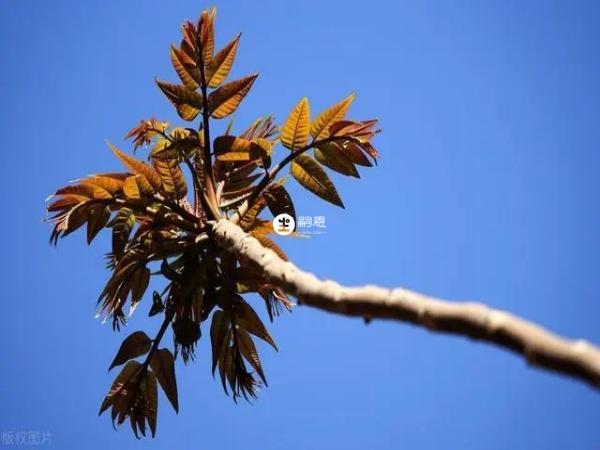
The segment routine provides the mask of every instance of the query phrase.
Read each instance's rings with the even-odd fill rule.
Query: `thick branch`
[[[362,317],[366,319],[391,319],[410,323],[427,328],[432,331],[456,334],[491,343],[510,350],[525,357],[530,364],[584,380],[596,388],[600,388],[600,348],[583,340],[568,340],[546,330],[540,326],[506,312],[492,309],[482,304],[469,302],[459,303],[436,299],[401,288],[390,290],[375,286],[356,287],[350,288],[341,286],[337,282],[320,280],[313,275],[302,271],[293,264],[282,260],[272,251],[263,247],[258,241],[227,220],[219,220],[213,228],[213,236],[218,245],[244,259],[260,266],[266,279],[298,298],[299,303],[341,315]]]

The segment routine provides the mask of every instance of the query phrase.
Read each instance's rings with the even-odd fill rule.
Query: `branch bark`
[[[266,248],[236,225],[225,219],[215,222],[211,232],[216,244],[244,260],[254,263],[260,267],[266,279],[298,299],[298,303],[341,315],[362,317],[366,320],[377,319],[388,319],[411,323],[434,332],[455,334],[487,342],[512,351],[522,356],[533,366],[553,371],[585,381],[596,388],[600,388],[600,348],[583,340],[569,340],[551,332],[538,325],[503,311],[493,309],[483,304],[472,302],[451,302],[430,297],[401,288],[391,290],[375,286],[345,287],[334,281],[323,281],[311,274],[302,271],[292,263],[283,261],[272,251]]]

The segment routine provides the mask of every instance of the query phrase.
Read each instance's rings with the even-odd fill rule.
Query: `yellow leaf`
[[[182,85],[173,84],[158,80],[156,80],[156,83],[167,98],[175,107],[180,117],[188,121],[193,121],[202,109],[202,96],[197,92],[189,89]]]
[[[325,200],[340,207],[345,208],[333,184],[325,172],[315,160],[306,154],[301,154],[296,157],[291,164],[291,174],[303,187]]]
[[[311,128],[311,134],[315,140],[323,139],[329,137],[329,127],[334,123],[343,119],[350,105],[355,98],[355,94],[352,94],[331,107],[322,112],[313,122]]]
[[[292,150],[296,150],[307,145],[310,128],[310,112],[308,99],[305,96],[294,108],[288,117],[283,127],[281,134],[281,141],[284,146]]]
[[[142,175],[150,184],[154,190],[160,190],[161,186],[161,179],[159,175],[151,166],[123,152],[109,142],[108,145],[112,151],[131,172]]]
[[[141,197],[137,181],[135,176],[131,176],[125,180],[123,188],[124,193],[127,198],[140,201]]]
[[[241,102],[247,94],[258,76],[258,74],[254,74],[238,80],[230,82],[218,88],[209,95],[208,102],[209,110],[212,117],[218,119],[224,118],[231,114],[237,109]]]
[[[208,87],[215,88],[219,86],[228,76],[234,61],[239,41],[241,35],[238,36],[219,52],[218,52],[210,63],[207,68],[207,75],[206,75]]]
[[[186,88],[190,90],[196,90],[199,86],[197,79],[199,72],[196,68],[188,66],[185,62],[188,58],[185,54],[172,45],[170,54],[172,63],[175,70]]]
[[[123,183],[123,179],[116,178],[108,176],[100,175],[93,175],[81,181],[86,184],[89,184],[103,188],[111,194],[114,194],[122,190]]]
[[[216,158],[220,161],[248,161],[255,160],[268,155],[266,149],[260,144],[245,139],[232,136],[218,136],[214,142],[214,149],[216,154]]]
[[[72,194],[79,195],[87,197],[91,199],[111,199],[112,197],[110,193],[105,189],[99,186],[89,184],[85,183],[80,184],[67,186],[60,189],[56,191],[54,195],[59,195]]]

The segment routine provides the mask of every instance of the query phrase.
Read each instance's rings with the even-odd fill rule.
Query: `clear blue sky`
[[[0,430],[46,430],[52,434],[52,449],[184,449],[188,448],[335,449],[600,449],[600,395],[582,384],[530,369],[510,353],[459,338],[438,336],[403,324],[375,322],[370,325],[303,308],[281,318],[271,327],[281,352],[259,347],[270,383],[255,405],[234,405],[209,374],[209,347],[203,338],[196,365],[179,366],[180,416],[161,399],[157,439],[137,442],[127,428],[114,432],[108,416],[96,417],[99,404],[115,375],[105,372],[122,337],[94,319],[95,300],[106,279],[103,256],[110,243],[105,236],[88,249],[80,232],[54,249],[47,244],[49,227],[41,222],[45,197],[65,182],[91,172],[119,169],[103,140],[123,144],[122,135],[140,119],[153,115],[177,123],[176,114],[153,84],[153,77],[176,80],[168,59],[168,45],[179,40],[179,23],[211,5],[192,1],[127,0],[98,2],[7,0],[0,2],[0,70],[2,147],[3,236],[0,413]],[[375,141],[382,154],[379,168],[365,171],[360,182],[334,177],[348,210],[332,208],[294,187],[298,215],[325,215],[328,234],[300,242],[279,241],[300,266],[348,284],[401,285],[448,298],[481,300],[538,321],[560,333],[600,342],[600,202],[600,3],[593,1],[271,1],[229,1],[218,3],[217,41],[222,46],[238,31],[244,32],[234,76],[260,70],[261,76],[236,117],[238,129],[259,115],[271,112],[281,119],[302,96],[308,96],[315,112],[356,90],[359,94],[350,114],[356,118],[379,117],[384,131]],[[158,328],[141,314],[126,329]]]

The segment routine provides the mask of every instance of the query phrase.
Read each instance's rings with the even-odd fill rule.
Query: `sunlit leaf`
[[[114,256],[118,259],[120,259],[123,253],[136,219],[132,209],[128,208],[121,208],[112,222],[113,231],[112,242],[112,251]]]
[[[214,149],[218,160],[223,161],[247,161],[254,160],[267,156],[268,152],[263,145],[245,139],[232,136],[218,136],[214,142]]]
[[[297,156],[291,164],[291,174],[301,185],[311,192],[323,199],[333,204],[345,208],[333,184],[325,172],[315,160],[306,154],[302,154]]]
[[[352,94],[324,111],[314,120],[311,126],[311,134],[315,140],[323,139],[329,137],[329,127],[334,123],[343,119],[350,105],[355,98],[355,94]]]
[[[157,172],[150,166],[144,162],[137,159],[123,152],[113,145],[109,143],[108,144],[113,152],[129,170],[135,174],[143,175],[150,184],[154,190],[159,190],[161,187],[161,179]]]
[[[170,53],[172,65],[186,88],[192,91],[196,90],[199,87],[200,73],[197,67],[185,64],[186,57],[185,53],[173,46],[172,45]]]
[[[218,119],[226,117],[231,114],[237,109],[241,102],[247,94],[258,76],[258,74],[254,74],[238,80],[230,82],[221,86],[210,94],[208,100],[209,110],[212,117]]]
[[[204,10],[201,15],[198,26],[198,31],[200,35],[200,39],[203,52],[203,60],[205,65],[209,64],[213,57],[215,36],[214,35],[214,23],[216,15],[216,8],[212,8],[211,10]]]
[[[307,145],[310,128],[310,109],[308,100],[305,96],[294,108],[288,117],[282,129],[281,136],[281,141],[284,146],[292,150],[296,150],[304,147]]]
[[[206,69],[206,77],[207,83],[210,88],[217,88],[228,76],[234,61],[241,34],[234,38],[229,44],[216,54]]]
[[[137,181],[136,176],[130,176],[124,181],[123,191],[125,195],[128,199],[137,200],[141,200],[141,193]]]
[[[163,190],[169,195],[179,200],[187,195],[187,184],[182,170],[176,160],[155,160],[154,167],[161,178]]]
[[[140,147],[140,146],[149,144],[156,135],[164,133],[169,126],[169,122],[162,122],[154,118],[140,121],[139,125],[133,128],[126,134],[125,139],[134,139],[134,150]]]
[[[178,85],[158,80],[156,80],[156,83],[167,98],[175,107],[180,117],[185,120],[190,121],[194,120],[201,110],[203,105],[202,96],[200,93],[191,90],[182,85]]]
[[[90,199],[111,199],[112,197],[110,193],[105,189],[99,186],[87,183],[81,183],[79,184],[66,186],[62,188],[57,190],[53,195],[59,195],[72,194],[77,195],[84,196]]]
[[[83,180],[79,180],[84,184],[89,184],[100,187],[108,192],[113,195],[121,191],[123,186],[123,178],[112,177],[103,175],[93,175]]]

